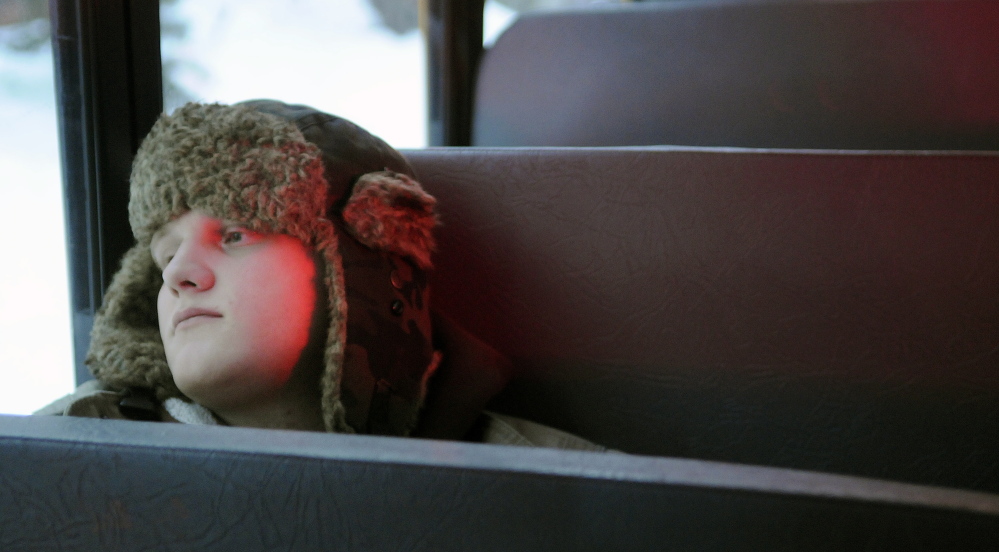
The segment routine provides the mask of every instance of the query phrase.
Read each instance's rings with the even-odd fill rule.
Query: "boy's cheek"
[[[159,327],[161,338],[165,340],[169,336],[170,322],[172,314],[172,297],[165,285],[161,287],[157,300],[157,314]]]

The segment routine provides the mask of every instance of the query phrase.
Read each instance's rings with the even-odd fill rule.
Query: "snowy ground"
[[[178,60],[177,80],[196,100],[228,102],[265,97],[310,105],[349,118],[398,147],[419,147],[426,144],[425,54],[418,30],[400,37],[382,28],[365,0],[183,0],[163,13],[164,21],[187,21],[188,31],[183,39],[169,38],[163,46],[165,58]],[[27,414],[73,389],[73,376],[63,212],[51,50],[47,47],[33,53],[15,53],[0,48],[0,235],[4,241],[0,258],[0,413]],[[486,43],[490,42],[512,19],[512,12],[489,1],[486,13]]]

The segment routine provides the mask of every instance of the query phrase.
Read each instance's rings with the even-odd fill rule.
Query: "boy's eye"
[[[232,227],[224,230],[222,234],[222,245],[247,245],[255,242],[261,236],[255,232],[239,227]]]

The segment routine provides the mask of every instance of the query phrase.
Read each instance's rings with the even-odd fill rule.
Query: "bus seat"
[[[581,452],[430,440],[45,416],[0,416],[0,550],[545,550],[994,550],[999,536],[999,459],[994,453],[999,422],[999,153],[813,152],[664,147],[628,148],[444,148],[405,152],[425,187],[439,198],[443,224],[433,280],[435,303],[449,316],[512,357],[516,378],[490,407],[559,427],[632,454]]]
[[[999,4],[991,0],[856,0],[829,2],[724,1],[639,3],[622,6],[532,13],[520,17],[482,56],[476,85],[471,145],[488,146],[611,146],[659,144],[777,148],[999,150],[999,43],[993,36],[999,25]]]
[[[469,551],[684,550],[772,551],[857,550],[880,552],[899,550],[992,552],[999,537],[999,495],[818,473],[652,457],[395,438],[83,418],[0,416],[0,489],[0,548],[6,552],[64,550],[135,551],[237,550],[243,552],[357,550]]]
[[[999,457],[991,453],[999,425],[999,153],[827,152],[661,147],[626,148],[450,148],[404,151],[426,188],[439,198],[443,222],[432,280],[434,302],[440,310],[512,358],[515,368],[512,383],[493,402],[491,409],[545,423],[620,451],[815,470],[999,492]]]

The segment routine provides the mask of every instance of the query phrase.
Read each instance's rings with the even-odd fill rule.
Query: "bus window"
[[[0,3],[0,172],[0,233],[4,241],[0,275],[0,414],[28,414],[71,390],[74,384],[64,222],[53,73],[53,62],[46,0],[20,0]]]
[[[425,57],[423,39],[417,26],[404,24],[416,16],[415,1],[345,0],[333,3],[326,0],[161,0],[162,52],[164,71],[164,100],[167,113],[188,100],[229,103],[255,98],[272,98],[291,103],[301,103],[348,118],[397,147],[423,147],[426,143]]]

